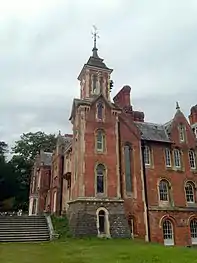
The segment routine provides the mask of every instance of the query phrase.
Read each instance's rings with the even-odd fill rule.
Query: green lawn
[[[60,242],[60,241],[48,243],[38,243],[34,244],[22,243],[0,243],[0,262],[5,263],[128,263],[126,262],[139,263],[159,262],[168,263],[197,263],[197,250],[189,248],[178,248],[174,247],[168,248],[158,245],[152,245],[141,242],[134,242],[130,240],[75,240],[71,239],[66,242]]]

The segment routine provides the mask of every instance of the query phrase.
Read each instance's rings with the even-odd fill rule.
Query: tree
[[[17,178],[14,167],[13,168],[12,164],[6,161],[5,155],[8,151],[8,146],[5,142],[1,141],[0,144],[0,197],[1,209],[6,210],[4,209],[9,209],[14,203],[15,197],[19,191],[18,182],[17,183]],[[8,201],[9,199],[9,203]]]
[[[34,160],[36,155],[41,149],[48,152],[52,152],[56,144],[56,138],[54,134],[47,134],[43,132],[39,131],[35,133],[27,133],[22,135],[19,140],[15,142],[15,146],[12,149],[14,154],[16,155],[20,155],[24,160],[28,161],[32,161]]]
[[[52,152],[55,147],[56,143],[56,136],[53,134],[47,134],[43,132],[39,131],[35,133],[28,133],[21,135],[20,140],[16,141],[14,146],[12,150],[14,154],[10,162],[11,166],[14,167],[14,170],[17,177],[17,180],[20,190],[16,197],[17,208],[27,209],[28,205],[29,186],[30,182],[31,172],[34,161],[37,154],[41,149],[48,152]]]

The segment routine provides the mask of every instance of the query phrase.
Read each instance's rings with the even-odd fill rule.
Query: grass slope
[[[197,251],[194,249],[172,247],[168,248],[158,245],[146,244],[142,242],[127,240],[87,240],[68,239],[67,242],[35,243],[34,244],[22,243],[0,243],[0,262],[5,263],[78,263],[148,263],[152,262],[157,263],[189,263],[187,262],[197,263]]]

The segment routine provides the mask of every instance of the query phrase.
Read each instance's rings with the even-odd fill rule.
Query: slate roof
[[[168,136],[167,132],[164,126],[164,125],[152,123],[144,122],[135,122],[136,125],[141,132],[141,138],[142,140],[153,141],[162,142],[166,142],[170,143],[171,142],[169,137]]]
[[[103,61],[104,60],[98,57],[95,57],[91,56],[86,64],[87,65],[91,66],[105,69],[109,69],[105,64]]]
[[[41,151],[40,154],[40,162],[47,166],[50,166],[52,163],[52,153],[51,152],[47,152]]]
[[[164,124],[164,126],[166,130],[168,135],[171,133],[172,126],[173,122],[173,119],[168,122]]]

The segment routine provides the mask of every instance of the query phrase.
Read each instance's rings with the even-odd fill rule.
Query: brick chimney
[[[126,86],[123,87],[113,99],[114,103],[116,104],[121,108],[130,107],[131,105],[130,97],[131,87],[126,85]]]
[[[196,138],[197,138],[197,105],[193,106],[190,110],[189,121],[191,126]]]
[[[192,126],[195,124],[197,124],[197,105],[196,105],[192,107],[191,106],[189,118],[190,124]]]

